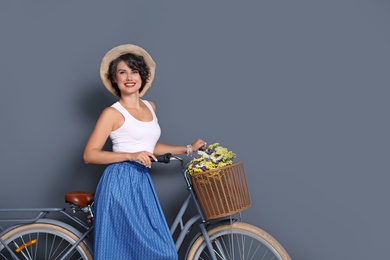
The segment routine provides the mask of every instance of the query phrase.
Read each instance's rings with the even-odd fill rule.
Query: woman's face
[[[134,93],[138,92],[141,86],[142,82],[142,80],[138,70],[133,70],[127,66],[125,62],[121,60],[118,64],[115,77],[115,82],[117,83],[118,87],[120,90],[122,95],[127,93],[128,94]]]

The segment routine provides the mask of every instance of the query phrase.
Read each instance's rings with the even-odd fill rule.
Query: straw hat
[[[131,44],[126,44],[115,47],[106,53],[102,60],[100,68],[100,74],[102,81],[105,86],[110,92],[116,96],[116,93],[110,81],[106,75],[107,75],[110,63],[115,59],[124,54],[130,53],[142,56],[150,70],[150,74],[148,82],[145,84],[144,88],[140,94],[141,98],[151,86],[153,81],[155,73],[155,69],[156,65],[151,56],[142,48],[138,46]]]

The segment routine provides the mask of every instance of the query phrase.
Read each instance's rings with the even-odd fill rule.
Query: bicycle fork
[[[209,248],[210,256],[211,256],[213,260],[217,260],[212,244],[209,236],[207,232],[207,230],[204,223],[199,224],[201,231],[206,243],[208,250]]]

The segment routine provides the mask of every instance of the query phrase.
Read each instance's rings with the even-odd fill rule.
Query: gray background
[[[211,142],[218,142],[236,152],[239,160],[244,162],[254,205],[243,214],[247,221],[265,229],[281,242],[295,260],[361,259],[389,259],[388,250],[390,226],[389,193],[389,128],[390,3],[384,0],[270,1],[100,1],[1,1],[0,5],[0,70],[1,86],[0,103],[1,163],[0,207],[63,206],[63,193],[72,190],[94,190],[104,166],[85,165],[82,160],[83,148],[101,110],[117,100],[104,89],[99,77],[99,64],[104,53],[116,45],[130,43],[141,45],[151,54],[157,64],[156,77],[152,88],[144,98],[155,101],[163,133],[161,142],[185,145],[199,137]],[[177,167],[153,166],[153,177],[169,224],[183,194],[182,177],[169,170]]]

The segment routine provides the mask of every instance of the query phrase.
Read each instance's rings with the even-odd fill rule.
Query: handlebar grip
[[[172,155],[171,153],[167,153],[163,155],[156,156],[157,162],[164,163],[169,163],[170,161],[170,159]]]

